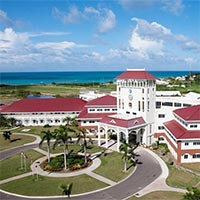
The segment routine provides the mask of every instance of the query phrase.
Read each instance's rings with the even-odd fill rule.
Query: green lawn
[[[134,196],[128,199],[129,200],[182,200],[183,196],[183,194],[181,193],[166,191],[160,191],[156,192],[153,192],[143,196],[139,198]]]
[[[20,146],[27,143],[31,143],[31,142],[35,141],[36,138],[34,137],[17,134],[12,134],[11,137],[11,142],[7,140],[4,139],[2,134],[0,134],[0,151],[15,147]]]
[[[57,178],[41,177],[40,176],[38,181],[36,181],[36,177],[31,176],[27,177],[14,181],[0,185],[0,188],[7,191],[19,194],[33,196],[47,196],[58,195],[62,195],[62,191],[58,187],[62,184],[73,183],[72,192],[72,194],[75,194],[87,192],[99,189],[108,186],[108,185],[93,178],[87,175],[82,175],[78,176],[65,178]]]
[[[37,135],[41,137],[43,134],[40,132],[49,130],[52,131],[53,131],[59,127],[57,126],[53,126],[49,128],[45,128],[42,126],[28,126],[24,127],[21,127],[15,130],[11,131],[13,133],[24,133],[23,130],[26,129],[31,129],[26,133],[31,134]]]
[[[200,173],[200,164],[198,163],[195,163],[191,164],[181,164],[182,167],[183,165],[183,167],[191,170],[195,172]]]
[[[1,161],[0,162],[0,180],[6,179],[11,177],[25,173],[25,170],[20,169],[21,167],[21,155],[19,154],[17,154]],[[27,172],[31,172],[30,167],[31,160],[33,161],[43,156],[43,155],[33,150],[27,150],[29,151],[25,151],[25,155],[26,154],[28,158],[27,159]]]
[[[123,171],[124,163],[122,158],[122,154],[115,152],[111,152],[113,153],[110,153],[105,156],[104,155],[100,156],[101,162],[101,166],[95,170],[93,171],[96,173],[114,181],[117,182],[128,176],[133,170],[133,167],[130,168],[127,173],[124,173]]]
[[[194,175],[188,172],[185,172],[181,170],[179,170],[173,166],[168,166],[169,168],[169,177],[167,179],[167,184],[174,187],[182,188],[186,189],[184,188],[195,186],[200,182],[200,177]],[[200,185],[197,187],[200,188]]]

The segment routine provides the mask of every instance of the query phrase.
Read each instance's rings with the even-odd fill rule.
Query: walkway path
[[[87,193],[75,195],[72,195],[72,199],[83,200],[108,199],[112,200],[125,199],[135,194],[137,196],[141,196],[153,191],[164,190],[170,191],[185,192],[185,190],[170,187],[166,185],[165,180],[168,175],[168,169],[164,161],[155,154],[149,150],[140,147],[140,148],[136,149],[137,156],[138,162],[135,172],[131,174],[128,178],[120,182],[116,183],[104,177],[98,175],[92,172],[100,163],[99,159],[95,158],[94,161],[94,165],[91,165],[91,169],[86,168],[85,173],[89,175],[110,185],[109,187]],[[15,194],[5,193],[4,191],[0,191],[0,197],[3,199],[28,199],[32,200],[37,199],[45,199],[43,198],[55,200],[66,198],[61,196],[57,197],[37,197],[15,196]],[[32,167],[33,173],[41,173],[41,175],[45,176],[45,173],[47,173],[46,176],[54,176],[54,173],[43,172],[45,171],[40,172],[36,171],[40,168],[35,169],[34,165],[38,163],[36,162],[41,162],[43,160],[38,160],[33,163]],[[73,177],[76,173],[80,173],[78,170],[77,172],[73,172]],[[112,147],[112,151],[115,150],[113,145]],[[56,173],[56,177],[58,177],[58,173]],[[70,176],[70,173],[67,174]],[[62,175],[63,178],[63,172]]]

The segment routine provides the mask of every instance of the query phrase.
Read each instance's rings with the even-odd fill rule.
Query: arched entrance
[[[128,137],[129,135],[128,140],[129,144],[135,145],[137,142],[137,138],[136,131],[132,131],[131,133],[129,133]]]

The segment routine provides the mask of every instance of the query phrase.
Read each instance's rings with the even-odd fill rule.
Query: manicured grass
[[[11,142],[8,140],[6,140],[4,139],[2,134],[0,134],[0,151],[15,147],[28,143],[30,143],[34,141],[35,141],[36,138],[35,137],[27,136],[28,135],[12,134],[11,137]]]
[[[92,154],[98,152],[100,152],[106,149],[103,148],[98,146],[92,145],[88,145],[87,152],[88,154]],[[69,151],[73,150],[74,152],[78,152],[83,148],[78,144],[70,144],[69,147]],[[54,150],[51,146],[51,153],[62,153],[63,151],[63,147],[62,145],[60,146],[56,146],[56,147]],[[46,151],[47,151],[47,146],[46,148],[45,144],[41,147],[40,148],[42,149]]]
[[[193,164],[195,163],[191,164],[181,164],[181,166],[183,166],[185,168],[192,170],[192,171],[200,173],[200,164],[198,163]]]
[[[42,130],[43,131],[51,130],[50,131],[52,132],[59,128],[59,126],[53,126],[46,128],[45,128],[42,126],[28,126],[24,127],[21,127],[15,130],[11,131],[13,133],[24,133],[23,130],[26,129],[31,129],[27,132],[25,133],[37,135],[41,137],[43,136]],[[75,137],[75,133],[72,132],[68,134],[72,137]],[[69,128],[75,129],[75,127],[71,127]]]
[[[62,195],[62,190],[58,189],[61,184],[73,183],[72,192],[72,194],[75,194],[87,192],[99,189],[108,186],[108,185],[93,178],[87,175],[79,175],[81,176],[77,176],[65,178],[57,178],[41,177],[40,176],[38,181],[36,181],[36,177],[31,176],[20,179],[4,184],[0,185],[0,188],[7,191],[19,194],[33,196],[43,196]]]
[[[57,126],[53,126],[49,128],[45,128],[42,126],[28,126],[24,127],[21,127],[18,129],[11,131],[13,133],[24,133],[23,130],[25,129],[29,129],[31,130],[26,133],[31,134],[37,135],[41,137],[43,135],[42,132],[42,131],[46,131],[48,130],[53,131],[59,127]]]
[[[96,173],[114,181],[117,182],[128,176],[133,170],[133,167],[132,167],[125,173],[123,172],[124,164],[122,157],[122,154],[115,152],[113,152],[106,155],[107,156],[102,155],[100,156],[101,162],[101,166],[95,170],[93,171]]]
[[[16,154],[16,155],[10,157],[4,160],[0,161],[0,180],[6,179],[11,177],[25,173],[25,171],[24,169],[20,169],[21,167],[21,156],[20,154]],[[29,150],[24,152],[27,157],[27,172],[29,172],[31,171],[30,168],[31,161],[33,161],[43,156],[43,155],[33,150]]]
[[[182,188],[186,189],[184,188],[195,186],[200,182],[200,177],[194,175],[188,172],[185,172],[181,170],[179,170],[173,166],[168,166],[169,168],[169,177],[167,179],[167,184],[174,187]],[[198,185],[198,188],[200,188],[200,185]]]
[[[176,192],[164,191],[159,191],[157,192],[153,192],[143,196],[139,198],[134,196],[128,199],[129,200],[182,200],[183,198],[183,194],[181,193]]]

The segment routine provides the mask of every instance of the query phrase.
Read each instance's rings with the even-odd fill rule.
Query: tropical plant
[[[56,139],[54,144],[53,147],[54,149],[56,145],[61,142],[63,143],[64,157],[64,164],[66,170],[67,168],[67,155],[69,152],[68,146],[69,140],[72,140],[71,136],[69,136],[69,132],[72,131],[74,131],[68,128],[69,127],[63,126],[62,125],[57,129],[55,131],[56,135],[55,139]]]
[[[51,139],[55,138],[55,134],[53,133],[49,130],[45,131],[42,131],[43,137],[42,135],[42,140],[40,141],[39,146],[43,146],[42,145],[44,142],[45,140],[47,142],[48,154],[48,163],[50,163],[50,145]]]
[[[123,156],[122,157],[124,160],[124,170],[122,171],[126,172],[127,170],[127,168],[128,160],[133,158],[134,156],[134,150],[133,146],[129,145],[131,144],[126,143],[126,141],[123,141],[119,148],[120,152],[123,152]]]
[[[67,126],[71,125],[72,119],[71,117],[67,117],[63,119],[63,122],[67,122],[66,123]]]
[[[183,197],[183,200],[200,200],[200,189],[196,188],[197,187],[193,187],[191,188],[187,188],[188,192],[185,193]]]
[[[0,115],[0,126],[2,127],[6,127],[7,125],[7,118],[5,118],[1,113]]]
[[[16,126],[17,120],[16,119],[12,117],[13,118],[8,118],[7,121],[8,125],[11,126]]]
[[[12,135],[11,131],[4,131],[3,134],[3,136],[5,140],[9,140],[11,143],[11,135]]]
[[[83,141],[82,143],[84,155],[85,161],[85,165],[87,162],[87,144],[89,142],[92,143],[92,142],[91,138],[88,138],[88,141],[87,143],[86,136],[87,130],[84,128],[78,128],[77,136],[78,138],[77,143],[81,143],[79,142]]]
[[[63,195],[67,195],[69,199],[72,191],[72,189],[73,183],[69,183],[71,184],[63,184],[59,187],[62,189],[62,193]]]

